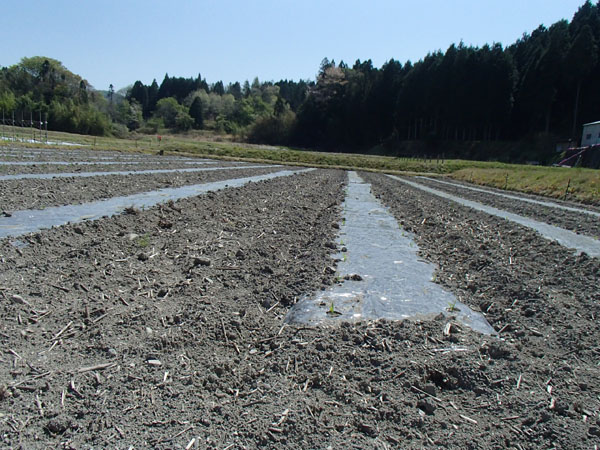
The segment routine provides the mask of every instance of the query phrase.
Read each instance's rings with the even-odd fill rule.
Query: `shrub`
[[[256,120],[254,124],[250,128],[248,134],[248,141],[254,143],[277,144],[284,145],[288,143],[292,134],[296,121],[296,117],[294,113],[288,110],[278,116],[264,116]]]

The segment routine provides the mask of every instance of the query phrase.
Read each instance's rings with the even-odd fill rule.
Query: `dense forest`
[[[84,134],[102,135],[110,131],[111,120],[103,107],[104,100],[102,95],[95,91],[85,80],[66,69],[60,62],[50,58],[34,57],[23,58],[20,64],[7,68],[0,68],[0,111],[7,124],[12,122],[14,117],[17,121],[30,120],[33,116],[37,120],[39,116],[48,117],[49,127],[55,130],[76,132]]]
[[[356,61],[352,66],[324,58],[314,81],[238,82],[225,85],[220,81],[209,83],[199,75],[195,79],[165,76],[160,85],[155,79],[149,86],[137,81],[122,92],[114,92],[112,84],[107,91],[96,91],[84,79],[71,73],[56,60],[42,57],[25,58],[15,66],[0,69],[0,108],[4,113],[29,116],[31,111],[47,113],[49,125],[52,129],[83,133],[126,135],[130,132],[153,133],[165,131],[183,132],[195,129],[231,134],[251,142],[289,145],[327,150],[363,152],[375,148],[380,152],[395,153],[403,142],[432,142],[521,141],[541,136],[557,139],[578,139],[582,123],[600,120],[600,6],[587,0],[570,21],[562,20],[548,27],[540,26],[511,45],[494,44],[476,47],[453,43],[446,51],[432,52],[416,63],[389,60],[379,69],[369,61]]]

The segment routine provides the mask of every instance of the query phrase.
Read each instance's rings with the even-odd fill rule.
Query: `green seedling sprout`
[[[149,236],[147,233],[142,236],[138,238],[136,242],[139,247],[141,248],[145,248],[149,246],[150,242]]]
[[[458,309],[456,307],[456,301],[452,302],[448,302],[448,306],[447,311],[452,312],[458,311]]]

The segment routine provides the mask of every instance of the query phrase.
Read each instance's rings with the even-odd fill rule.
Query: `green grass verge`
[[[600,205],[600,170],[580,168],[544,167],[534,166],[521,166],[515,165],[504,168],[463,168],[452,173],[451,177],[460,180],[497,188],[529,193],[555,198],[572,200],[584,203]]]

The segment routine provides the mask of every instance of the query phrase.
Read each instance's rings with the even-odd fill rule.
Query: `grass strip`
[[[529,193],[559,199],[566,199],[588,204],[600,205],[600,170],[581,168],[548,167],[532,166],[520,166],[516,165],[508,168],[483,168],[477,167],[460,169],[451,174],[451,178],[506,190]]]

